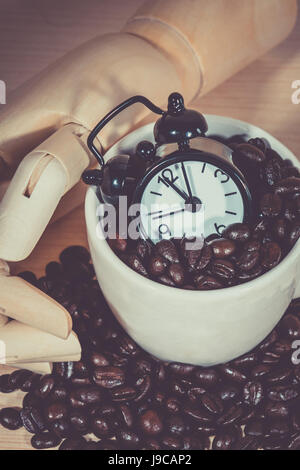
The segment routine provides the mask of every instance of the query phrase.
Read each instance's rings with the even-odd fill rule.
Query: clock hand
[[[163,178],[168,185],[175,191],[186,201],[189,199],[187,194],[182,190],[175,185],[172,181],[165,177],[163,177]]]
[[[192,202],[193,198],[191,189],[189,180],[187,176],[186,170],[183,162],[181,162],[181,167],[185,182],[186,186],[189,196],[190,201]]]
[[[184,212],[185,209],[183,208],[181,209],[167,213],[163,214],[158,215],[160,216],[153,217],[153,220],[162,218],[168,216],[174,215],[181,212]]]

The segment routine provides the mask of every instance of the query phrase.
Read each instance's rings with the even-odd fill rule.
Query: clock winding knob
[[[183,96],[180,94],[176,92],[173,93],[168,96],[168,114],[173,116],[182,113],[185,109]]]

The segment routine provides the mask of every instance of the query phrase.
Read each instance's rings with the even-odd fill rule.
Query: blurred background
[[[51,63],[83,42],[97,35],[118,31],[126,21],[143,2],[142,0],[0,0],[0,80],[4,80],[7,87],[7,104],[11,95],[17,87]],[[292,104],[292,83],[300,78],[300,17],[298,16],[296,27],[287,40],[210,93],[195,102],[193,106],[205,113],[224,115],[248,121],[267,130],[289,147],[295,154],[300,156],[300,143],[299,128],[300,105]],[[52,259],[56,259],[60,251],[69,244],[86,244],[85,227],[82,206],[63,219],[49,227],[31,256],[17,266],[15,270],[31,269],[40,275],[46,263]]]

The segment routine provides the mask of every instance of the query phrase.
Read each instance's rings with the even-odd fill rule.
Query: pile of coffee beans
[[[245,176],[253,198],[253,216],[249,223],[239,223],[228,226],[221,235],[210,236],[202,243],[198,242],[198,248],[188,250],[191,240],[162,240],[155,246],[140,239],[135,241],[120,238],[108,240],[112,249],[126,264],[141,275],[168,286],[199,290],[217,289],[237,285],[251,280],[274,268],[289,252],[300,236],[300,173],[290,160],[283,160],[264,140],[257,138],[244,142],[242,137],[238,136],[226,142],[233,150],[233,160]]]
[[[95,450],[148,449],[152,450],[233,449],[300,449],[300,354],[295,347],[294,340],[300,340],[300,300],[293,301],[281,321],[268,337],[252,351],[230,363],[208,368],[176,363],[164,363],[147,354],[128,336],[115,319],[104,299],[94,275],[88,251],[81,247],[69,247],[61,253],[60,261],[47,264],[45,276],[37,280],[33,273],[25,272],[20,275],[66,306],[72,316],[75,329],[82,345],[83,354],[80,362],[55,363],[52,375],[42,376],[23,370],[0,376],[0,392],[9,393],[19,389],[26,392],[21,408],[5,408],[0,411],[0,422],[6,429],[15,430],[23,426],[32,436],[31,443],[35,449],[44,449],[58,446],[62,450]]]

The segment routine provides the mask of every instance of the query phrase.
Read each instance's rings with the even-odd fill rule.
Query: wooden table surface
[[[142,2],[142,0],[52,0],[0,0],[0,79],[6,81],[8,92],[7,103],[11,91],[27,79],[72,48],[98,34],[118,30],[126,20]],[[205,113],[224,115],[247,121],[263,128],[287,145],[295,154],[300,156],[300,105],[292,104],[292,82],[300,79],[300,17],[292,34],[285,42],[229,80],[208,95],[194,102],[194,107]],[[67,246],[73,244],[87,245],[83,208],[80,207],[61,220],[48,227],[34,251],[29,258],[13,267],[14,271],[29,269],[39,275],[43,274],[46,263],[58,258],[60,252]],[[0,449],[29,449],[31,436],[23,429],[15,432],[5,430],[0,427]],[[0,394],[0,408],[4,406],[19,406],[22,393]],[[9,370],[2,366],[0,373]]]

